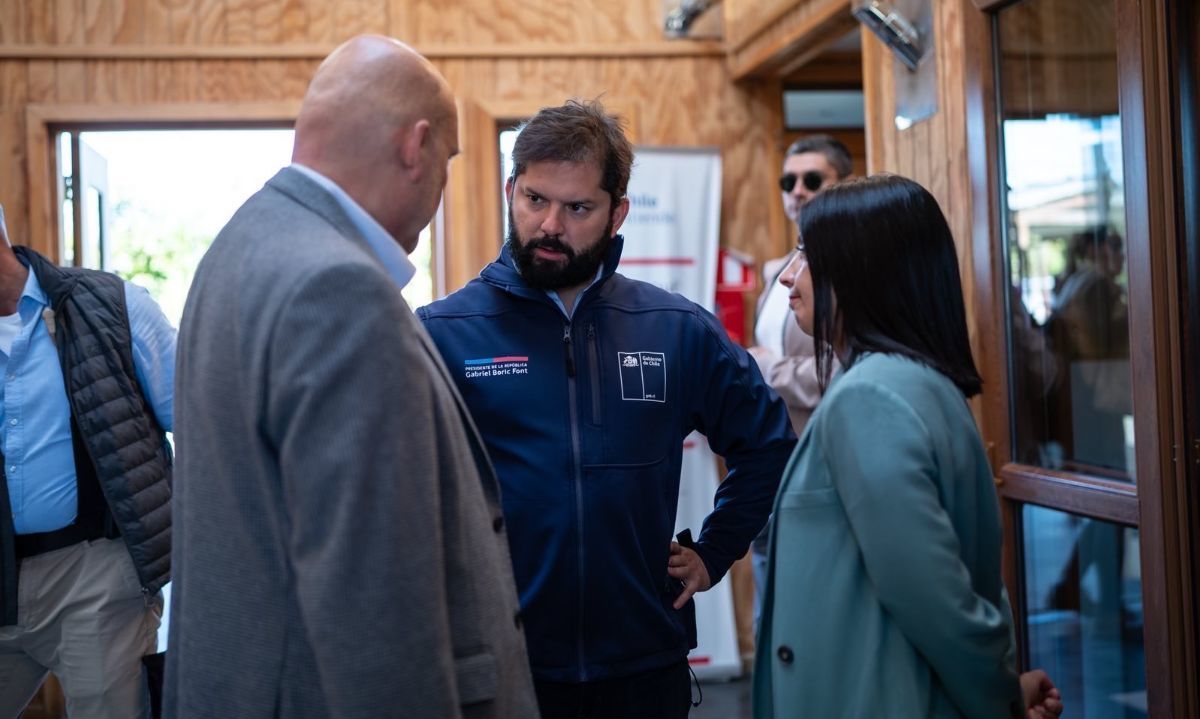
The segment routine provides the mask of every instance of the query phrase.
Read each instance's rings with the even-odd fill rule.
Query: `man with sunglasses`
[[[813,340],[795,323],[788,304],[788,289],[777,282],[778,277],[794,254],[794,250],[784,256],[764,263],[765,288],[758,301],[754,334],[755,346],[749,348],[767,382],[785,401],[793,428],[799,437],[820,398],[816,374]],[[845,145],[831,136],[822,134],[800,138],[788,148],[779,182],[785,211],[799,229],[802,207],[822,189],[849,176],[852,171],[851,156]],[[762,590],[765,580],[768,529],[764,529],[751,545],[756,590],[755,603],[755,625],[758,618]]]

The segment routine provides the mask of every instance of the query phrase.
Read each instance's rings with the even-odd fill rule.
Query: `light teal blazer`
[[[811,420],[786,469],[774,509],[767,582],[754,673],[754,716],[760,719],[775,717],[915,718],[930,717],[1023,717],[1024,711],[1016,670],[1011,611],[1001,578],[1002,531],[992,475],[972,416],[961,392],[946,376],[914,361],[893,355],[869,354],[836,378]]]

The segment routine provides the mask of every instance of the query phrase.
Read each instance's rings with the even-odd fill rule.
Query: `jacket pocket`
[[[598,341],[594,324],[589,324],[587,330],[587,340],[590,383],[592,414],[592,424],[598,427],[602,425],[601,407],[603,402],[600,383],[600,375]]]
[[[460,704],[466,705],[495,699],[497,695],[498,679],[495,659],[492,652],[483,652],[455,659],[456,679]]]

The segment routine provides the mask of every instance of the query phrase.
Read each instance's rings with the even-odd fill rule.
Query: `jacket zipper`
[[[575,366],[571,332],[571,324],[569,320],[564,326],[563,338],[566,368],[568,379],[569,415],[571,434],[575,492],[578,562],[578,609],[579,613],[577,643],[579,670],[579,678],[581,682],[588,680],[584,642],[584,604],[585,600],[584,579],[584,519],[582,493],[582,475],[580,441],[578,423],[577,391]]]
[[[569,321],[564,327],[563,341],[565,361],[568,378],[573,379],[576,373],[574,356],[572,344],[571,329]]]
[[[599,364],[595,324],[589,324],[587,334],[589,356],[591,387],[592,421],[594,425],[601,426],[601,403],[599,373]]]

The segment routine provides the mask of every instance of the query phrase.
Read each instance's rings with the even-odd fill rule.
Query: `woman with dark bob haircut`
[[[767,580],[754,675],[754,714],[758,718],[781,717],[1055,717],[1063,711],[1060,694],[1043,671],[1017,674],[1011,610],[1001,578],[1001,525],[991,470],[966,399],[981,392],[981,381],[971,355],[954,241],[935,199],[918,184],[898,176],[876,176],[829,187],[804,206],[798,252],[781,276],[799,325],[817,340],[819,377],[826,392],[786,468],[774,509]],[[844,368],[830,382],[834,354]]]

